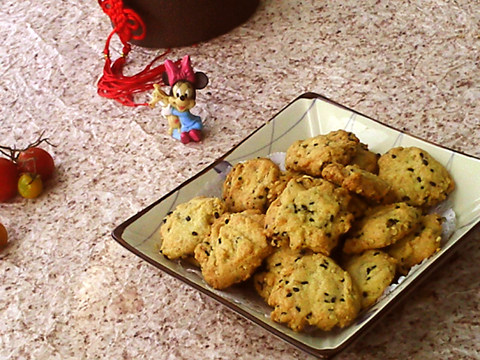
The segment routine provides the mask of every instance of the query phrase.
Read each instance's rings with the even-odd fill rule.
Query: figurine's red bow
[[[193,69],[191,65],[190,57],[188,55],[184,55],[178,67],[176,63],[175,63],[170,60],[166,60],[164,64],[168,79],[170,85],[173,86],[177,81],[181,80],[185,80],[195,84],[195,75]]]

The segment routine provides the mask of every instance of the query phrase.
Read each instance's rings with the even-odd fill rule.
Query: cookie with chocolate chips
[[[365,216],[354,224],[352,231],[348,234],[344,244],[343,251],[348,254],[357,253],[361,253],[366,250],[384,248],[394,243],[415,230],[416,225],[420,222],[422,213],[420,209],[409,205],[405,203],[395,203],[387,205],[380,205],[370,209],[366,212]]]
[[[426,151],[416,147],[397,147],[390,150],[380,157],[378,162],[379,166],[379,177],[389,183],[396,201],[404,201],[410,205],[426,207],[430,207],[437,204],[445,199],[455,189],[455,184],[453,179],[445,167],[436,160]]]
[[[225,213],[212,224],[210,235],[195,248],[195,258],[200,265],[203,277],[208,284],[217,289],[224,289],[234,284],[247,280],[262,263],[263,259],[270,255],[272,248],[267,240],[263,230],[265,215],[253,210],[247,210],[239,213]]]
[[[347,190],[336,186],[325,179],[315,178],[304,176],[289,181],[284,191],[271,205],[267,211],[265,221],[265,233],[272,239],[273,243],[288,243],[292,249],[307,249],[329,255],[332,249],[337,245],[339,237],[348,231],[354,219],[353,215],[348,209],[350,198]]]
[[[280,169],[274,162],[266,158],[256,158],[235,165],[227,175],[223,185],[223,198],[229,212],[239,212],[250,209],[256,209],[265,212],[270,203],[268,196],[270,190],[275,182],[279,180],[280,174]]]
[[[332,132],[303,140],[297,141],[290,145],[286,153],[286,158],[285,162],[287,170],[301,172],[313,176],[320,176],[324,166],[330,163],[348,164],[357,151],[359,140],[353,133],[342,130],[332,131]]]
[[[363,309],[373,305],[391,283],[395,277],[396,271],[396,260],[381,250],[367,250],[361,254],[353,255],[345,262],[343,267],[350,275],[354,283],[358,288],[361,300],[361,305]]]
[[[339,186],[343,187],[352,192],[374,202],[380,203],[389,198],[390,187],[387,182],[376,175],[367,171],[361,169],[355,165],[350,165],[344,166],[337,163],[332,163],[325,167],[322,172],[322,177],[334,183]]]
[[[314,326],[327,332],[336,326],[344,327],[350,324],[358,314],[360,307],[359,296],[349,274],[340,267],[330,258],[321,254],[311,254],[302,257],[291,265],[282,269],[279,276],[281,280],[277,281],[272,290],[268,299],[268,304],[274,308],[271,314],[272,320],[281,323],[286,323],[293,331],[301,331],[307,326]]]
[[[429,214],[422,217],[421,221],[413,233],[401,239],[394,244],[387,248],[388,254],[397,260],[398,264],[397,268],[399,273],[406,275],[412,266],[420,263],[431,256],[439,250],[441,245],[442,223],[442,218],[437,214]]]
[[[163,219],[163,223],[160,228],[160,233],[162,241],[160,248],[161,253],[170,259],[185,258],[193,255],[195,247],[209,234],[212,223],[225,212],[225,204],[220,198],[198,196],[185,203],[179,204],[174,211],[169,214]]]

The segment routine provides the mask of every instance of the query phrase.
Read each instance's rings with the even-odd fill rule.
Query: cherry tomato
[[[41,148],[37,147],[33,147],[19,153],[17,161],[20,173],[28,173],[38,175],[40,175],[43,181],[47,180],[52,176],[54,169],[54,161],[52,157],[48,152]]]
[[[18,170],[16,165],[11,161],[5,158],[0,158],[0,203],[8,200],[16,195],[17,191]]]
[[[0,249],[4,248],[7,244],[8,240],[8,236],[7,231],[3,224],[0,223]]]
[[[27,173],[23,173],[20,177],[18,181],[18,191],[21,196],[28,199],[32,199],[39,196],[43,190],[43,184],[40,176],[34,175]]]

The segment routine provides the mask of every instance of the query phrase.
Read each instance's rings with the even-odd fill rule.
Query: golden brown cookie
[[[403,203],[395,203],[387,205],[380,205],[368,210],[365,216],[360,220],[355,223],[344,244],[343,251],[348,254],[355,253],[361,253],[366,250],[383,248],[392,244],[412,232],[420,221],[422,213],[420,209]]]
[[[337,130],[329,133],[304,140],[294,142],[287,150],[285,163],[287,170],[301,172],[313,176],[320,176],[323,168],[326,164],[335,162],[342,164],[348,164],[357,151],[357,147],[359,140],[354,134],[343,130]]]
[[[380,203],[386,198],[390,191],[390,187],[388,183],[380,178],[376,175],[370,172],[363,170],[356,166],[350,165],[344,166],[337,163],[332,163],[325,167],[322,172],[322,177],[334,183],[339,186],[343,187],[352,192],[365,198],[375,202]]]
[[[178,205],[173,212],[166,216],[160,229],[162,241],[160,248],[161,253],[170,259],[185,258],[193,255],[195,247],[209,234],[211,225],[215,219],[220,217],[225,212],[225,206],[222,200],[217,198],[200,196],[194,198],[187,202]]]
[[[379,166],[379,177],[389,183],[392,189],[396,201],[404,201],[411,205],[417,206],[428,207],[435,205],[442,201],[454,190],[455,186],[454,181],[444,166],[437,161],[426,151],[416,147],[398,147],[390,150],[379,158],[378,162]]]
[[[378,161],[380,154],[373,152],[369,150],[367,145],[360,142],[357,146],[357,150],[355,154],[352,158],[349,164],[354,165],[358,167],[363,170],[367,171],[374,174],[378,174]]]
[[[366,308],[374,304],[394,279],[396,272],[396,260],[381,250],[368,250],[360,254],[354,255],[349,258],[344,265],[344,269],[349,273],[360,294],[362,309]]]
[[[264,215],[254,210],[248,210],[238,213],[226,213],[213,223],[209,236],[195,248],[195,259],[199,262],[204,279],[208,284],[217,289],[224,289],[234,284],[247,280],[261,264],[264,258],[268,256],[272,250],[263,231],[264,221]]]
[[[223,185],[223,195],[228,211],[233,212],[238,212],[250,209],[256,209],[265,212],[269,204],[268,195],[270,190],[275,182],[279,180],[280,174],[280,169],[274,162],[266,158],[256,158],[235,165],[228,174]]]
[[[397,269],[400,274],[406,275],[412,266],[421,263],[424,259],[428,258],[438,251],[441,245],[442,223],[442,218],[437,214],[430,214],[422,217],[421,223],[418,226],[413,233],[401,239],[394,244],[387,248],[388,254],[397,260],[398,264]]]
[[[306,174],[304,174],[286,170],[288,171],[283,171],[280,173],[279,180],[275,181],[270,190],[268,193],[267,197],[270,204],[282,193],[286,186],[289,181],[294,178],[299,178]]]
[[[254,275],[254,286],[258,294],[266,301],[267,301],[273,287],[280,279],[279,275],[282,269],[286,267],[291,266],[294,262],[299,260],[306,252],[302,250],[293,250],[288,247],[280,247],[273,250],[275,251],[264,260],[264,266],[261,271],[260,271]]]
[[[282,269],[279,276],[280,280],[276,282],[268,299],[268,304],[274,308],[271,314],[272,320],[286,324],[295,331],[301,331],[308,325],[315,326],[322,330],[329,331],[335,326],[344,327],[350,324],[358,314],[360,307],[360,302],[358,294],[349,274],[340,267],[330,258],[321,254],[311,254],[302,257],[291,265]]]
[[[287,241],[292,249],[308,249],[328,255],[337,244],[340,236],[348,231],[354,218],[353,214],[348,211],[350,196],[347,190],[338,187],[324,179],[303,176],[303,177],[290,180],[281,195],[271,204],[266,213],[265,224],[266,233],[273,241],[282,243]]]

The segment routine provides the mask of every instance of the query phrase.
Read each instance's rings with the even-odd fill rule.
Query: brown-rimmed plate
[[[221,303],[282,339],[311,354],[321,358],[327,358],[339,352],[368,330],[389,310],[412,291],[428,274],[442,263],[462,242],[469,231],[480,222],[480,159],[428,142],[388,126],[317,94],[307,93],[298,97],[269,121],[251,134],[238,145],[208,167],[114,229],[112,234],[115,240],[127,249],[161,270],[177,278]],[[204,282],[198,269],[187,263],[168,260],[159,253],[160,236],[158,231],[166,214],[178,205],[198,195],[220,196],[222,181],[230,166],[242,161],[260,156],[264,157],[277,152],[284,152],[293,141],[327,133],[339,129],[351,131],[374,152],[382,153],[395,146],[416,146],[426,150],[449,170],[456,183],[456,189],[448,198],[448,208],[455,213],[456,226],[452,234],[444,242],[440,251],[414,269],[372,307],[361,314],[353,324],[345,328],[327,332],[295,333],[285,326],[271,321],[269,317],[271,309],[247,286],[236,286],[223,291],[214,290]]]

